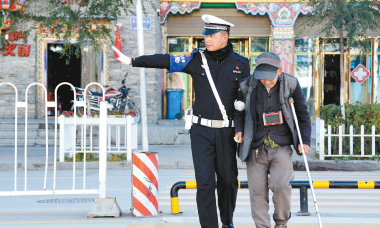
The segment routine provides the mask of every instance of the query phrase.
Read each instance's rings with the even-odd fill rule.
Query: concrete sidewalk
[[[191,145],[150,145],[148,149],[152,152],[158,152],[159,165],[161,169],[192,169],[193,167],[191,151]],[[356,171],[379,170],[379,162],[373,161],[341,161],[337,162],[331,161],[321,161],[316,158],[313,148],[312,151],[307,157],[308,157],[309,166],[311,170],[335,170]],[[27,158],[28,170],[40,170],[45,168],[46,156],[46,147],[27,147]],[[0,171],[5,170],[14,170],[15,156],[15,151],[14,147],[2,147],[0,150]],[[295,170],[305,170],[305,167],[303,157],[293,153],[293,166]],[[125,161],[123,162],[108,162],[107,167],[110,169],[127,169],[131,168],[131,163]],[[24,147],[18,147],[17,162],[18,169],[24,169],[25,159]],[[54,152],[54,147],[49,146],[48,149],[48,168],[53,170]],[[72,162],[57,162],[57,169],[73,169]],[[100,166],[98,162],[87,162],[86,166],[89,169],[96,169]],[[246,164],[238,159],[238,168],[246,168]],[[83,168],[83,162],[77,162],[76,164],[77,168]],[[141,145],[139,149],[141,150]]]

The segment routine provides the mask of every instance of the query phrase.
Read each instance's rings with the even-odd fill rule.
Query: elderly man
[[[295,77],[282,72],[281,61],[278,55],[273,53],[263,53],[256,60],[256,69],[250,77],[240,82],[241,93],[246,97],[246,113],[243,138],[241,132],[236,133],[236,137],[245,139],[239,147],[238,154],[239,158],[247,163],[247,173],[250,195],[252,216],[257,228],[271,228],[271,220],[268,213],[269,207],[269,188],[273,193],[273,201],[275,209],[273,217],[277,228],[286,228],[287,221],[291,218],[291,185],[288,183],[294,179],[291,144],[299,150],[298,154],[301,155],[301,145],[299,145],[297,131],[288,98],[293,97],[296,111],[306,154],[310,153],[311,123],[307,105],[299,83]],[[237,122],[235,127],[240,128],[241,122]]]
[[[218,228],[218,220],[215,193],[215,172],[217,177],[218,204],[223,227],[233,227],[233,215],[235,207],[238,184],[237,176],[238,174],[236,156],[237,145],[234,139],[235,132],[242,132],[244,119],[244,105],[242,111],[237,111],[234,104],[238,98],[239,81],[249,76],[250,72],[249,60],[233,51],[232,44],[228,42],[230,28],[233,24],[211,15],[203,15],[202,18],[205,23],[205,29],[203,33],[205,41],[206,49],[203,54],[196,50],[187,55],[174,56],[170,55],[161,55],[143,56],[131,59],[114,49],[121,56],[117,59],[123,63],[137,67],[164,68],[172,72],[183,72],[191,75],[193,79],[193,84],[195,91],[195,102],[193,108],[193,116],[190,116],[190,121],[194,124],[190,132],[193,160],[197,185],[197,204],[200,223],[203,228]],[[233,127],[238,121],[240,128]],[[215,84],[216,93],[211,89]],[[222,106],[218,100],[219,95]]]

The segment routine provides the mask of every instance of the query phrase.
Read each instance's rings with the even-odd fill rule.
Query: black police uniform
[[[202,125],[194,124],[190,132],[192,152],[193,159],[197,184],[197,204],[199,217],[202,228],[218,228],[218,223],[215,194],[215,171],[217,175],[217,182],[218,202],[222,224],[228,225],[232,223],[233,212],[235,208],[238,183],[237,177],[238,173],[237,168],[236,154],[237,145],[233,138],[236,132],[243,131],[243,129],[225,128],[210,128]],[[249,62],[247,58],[233,52],[226,57],[222,63],[215,61],[210,56],[205,53],[212,77],[222,102],[226,110],[229,119],[237,122],[244,123],[244,112],[237,111],[234,107],[234,101],[237,99],[244,102],[244,97],[238,97],[239,81],[249,76],[250,72]],[[193,79],[193,85],[195,92],[195,102],[193,106],[193,111],[194,115],[211,120],[224,120],[208,80],[202,61],[200,52],[195,52],[192,59],[181,71],[191,75]],[[163,68],[170,69],[170,55],[155,54],[157,55],[143,56],[133,59],[131,64],[135,67],[158,68]],[[238,124],[238,126],[243,126],[243,124]]]

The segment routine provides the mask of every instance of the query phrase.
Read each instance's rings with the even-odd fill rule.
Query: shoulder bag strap
[[[228,117],[226,113],[226,111],[224,105],[223,105],[221,100],[217,91],[213,80],[210,72],[206,57],[205,57],[204,53],[201,53],[203,65],[204,70],[205,69],[208,80],[211,87],[214,95],[218,104],[219,108],[220,109],[223,116],[224,121],[228,121]]]

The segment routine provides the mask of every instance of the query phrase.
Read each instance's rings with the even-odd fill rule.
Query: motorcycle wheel
[[[140,111],[139,110],[134,104],[130,103],[129,106],[129,110],[133,109],[136,110],[137,118],[136,122],[139,123],[141,119]]]
[[[120,113],[124,113],[124,112],[126,108],[126,104],[124,102],[120,104],[119,104],[117,108],[117,109],[119,112]]]

